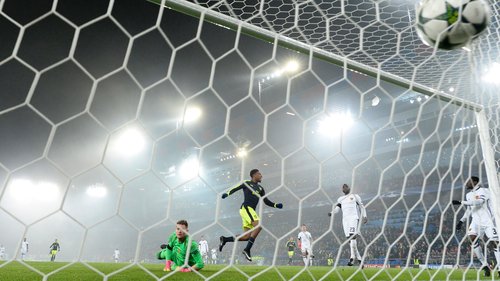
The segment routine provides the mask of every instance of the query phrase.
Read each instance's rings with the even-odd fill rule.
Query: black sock
[[[225,243],[226,242],[234,242],[235,240],[235,238],[233,237],[223,237]]]
[[[246,246],[245,250],[251,251],[250,250],[252,247],[254,243],[255,239],[256,238],[250,237],[248,240],[247,246]]]

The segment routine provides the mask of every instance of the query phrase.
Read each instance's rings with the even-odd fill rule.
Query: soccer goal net
[[[483,266],[470,247],[475,242],[498,280],[493,242],[486,236],[472,243],[468,238],[470,219],[463,219],[462,229],[456,228],[467,207],[451,203],[466,200],[467,182],[474,176],[490,193],[491,211],[500,220],[500,193],[498,173],[500,166],[500,25],[500,2],[491,0],[492,21],[486,33],[465,48],[452,51],[435,50],[422,43],[415,32],[415,1],[397,0],[259,0],[146,1],[142,0],[0,0],[0,276],[23,276],[29,280],[71,280],[77,275],[86,280],[295,280],[476,280],[484,274]],[[204,268],[198,272],[164,272],[165,261],[157,259],[157,253],[181,221],[187,219],[189,239],[198,242]],[[251,169],[260,169],[265,197],[274,204],[260,203],[250,211],[244,203],[243,189],[222,200],[222,195],[249,178]],[[220,252],[220,236],[244,238],[251,233],[242,229],[242,216],[246,226],[258,220],[261,230],[252,245],[250,263],[241,252],[250,242],[227,243]],[[354,200],[356,225],[347,225],[349,200]],[[363,203],[368,222],[358,213]],[[344,183],[350,188],[350,195],[345,196]],[[260,191],[253,186],[248,197]],[[344,208],[334,213],[341,200]],[[301,247],[309,254],[305,259]]]

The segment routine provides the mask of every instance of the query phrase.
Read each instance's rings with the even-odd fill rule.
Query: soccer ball
[[[425,44],[430,46],[448,50],[459,48],[467,44],[471,40],[478,36],[481,32],[485,30],[490,21],[490,9],[488,3],[484,0],[423,0],[417,10],[417,32],[419,36]]]

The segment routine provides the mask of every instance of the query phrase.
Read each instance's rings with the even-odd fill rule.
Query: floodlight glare
[[[106,187],[99,184],[94,184],[87,187],[86,194],[91,197],[95,197],[100,198],[104,197],[107,195],[107,191]]]
[[[49,201],[53,200],[58,197],[60,192],[58,186],[54,183],[45,181],[35,182],[31,180],[25,179],[14,179],[11,183],[11,188],[13,193],[13,197],[17,200],[24,203],[28,203],[36,201]]]
[[[297,61],[293,60],[292,60],[288,62],[284,68],[284,71],[288,73],[292,73],[297,71],[299,69],[299,65]]]
[[[198,107],[187,107],[184,114],[184,123],[191,123],[196,121],[201,117],[202,113],[201,109]]]
[[[336,136],[342,132],[342,131],[347,129],[353,125],[354,121],[352,117],[351,117],[349,113],[338,113],[326,117],[319,121],[318,132],[324,135],[332,137]]]
[[[182,178],[187,180],[196,177],[198,174],[200,166],[199,160],[195,157],[189,157],[183,161],[179,168],[179,174]]]
[[[143,134],[138,130],[134,128],[129,128],[119,135],[112,145],[115,150],[122,155],[127,156],[133,156],[137,154],[143,150],[145,145],[145,140]]]
[[[486,72],[484,76],[483,74],[483,80],[486,82],[497,84],[499,83],[498,78],[499,76],[500,78],[500,63],[496,63],[496,62],[491,65],[491,66]]]
[[[236,153],[237,157],[242,158],[246,157],[248,154],[247,150],[244,148],[240,148],[237,153],[237,155]]]

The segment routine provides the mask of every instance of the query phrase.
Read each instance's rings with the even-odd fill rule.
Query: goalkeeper
[[[262,179],[262,175],[258,169],[251,169],[250,174],[251,180],[245,182],[231,189],[222,195],[222,200],[239,190],[243,190],[244,196],[244,201],[242,204],[239,212],[242,219],[243,229],[246,233],[237,240],[240,241],[248,241],[246,247],[242,253],[248,261],[252,261],[250,251],[257,237],[261,230],[261,226],[259,224],[260,219],[255,210],[256,210],[257,205],[261,200],[268,206],[280,209],[284,207],[282,203],[275,203],[271,201],[265,196],[265,192],[260,183]],[[235,242],[236,237],[230,236],[229,237],[221,236],[220,238],[219,251],[221,251],[227,242]]]
[[[162,251],[157,253],[157,258],[162,260],[166,259],[164,271],[170,271],[174,270],[183,272],[198,271],[204,267],[203,260],[198,248],[198,244],[194,240],[190,241],[188,234],[188,222],[185,220],[179,220],[176,224],[176,231],[170,235],[167,244],[161,245]],[[185,262],[187,257],[187,263]]]

